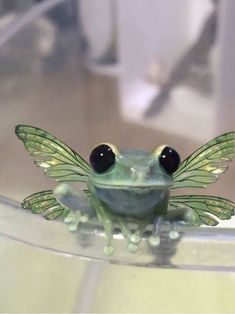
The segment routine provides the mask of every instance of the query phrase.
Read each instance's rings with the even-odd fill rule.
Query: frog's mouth
[[[132,184],[128,183],[128,184],[123,183],[115,184],[117,183],[111,184],[113,183],[105,184],[106,183],[93,182],[93,185],[97,188],[110,190],[109,189],[133,190],[147,190],[151,189],[160,190],[166,190],[171,188],[173,184],[174,183],[161,183],[163,184],[157,183],[156,184],[149,182],[151,183],[137,184]]]

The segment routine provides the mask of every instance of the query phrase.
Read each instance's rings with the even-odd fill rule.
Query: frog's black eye
[[[112,149],[109,145],[106,144],[102,144],[98,146],[91,152],[90,157],[90,163],[94,171],[98,173],[103,173],[105,172],[113,166],[115,162],[115,155]]]
[[[164,168],[167,173],[171,175],[177,170],[180,164],[180,157],[179,155],[173,148],[166,146],[161,153],[159,160],[160,165]]]

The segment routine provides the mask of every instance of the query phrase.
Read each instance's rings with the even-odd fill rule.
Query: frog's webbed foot
[[[106,245],[104,249],[104,253],[109,256],[113,254],[114,252],[114,248],[112,244],[113,236],[113,218],[111,213],[109,213],[109,212],[104,205],[100,203],[100,201],[95,198],[94,197],[91,201],[93,205],[96,210],[97,216],[103,226],[106,240]]]
[[[68,229],[72,232],[76,232],[80,223],[85,223],[95,214],[90,206],[85,193],[82,191],[76,188],[70,184],[62,183],[54,189],[53,193],[59,203],[60,203],[67,208],[71,210],[70,214],[64,219],[64,223],[68,224]]]
[[[179,230],[178,232],[179,227],[185,227],[183,228],[195,226],[195,222],[197,218],[193,210],[189,209],[185,209],[181,208],[183,209],[170,210],[168,213],[167,220],[170,224],[171,231],[170,229],[169,234],[169,239],[172,240],[176,240],[180,237]]]
[[[118,224],[121,230],[121,232],[127,241],[127,246],[128,250],[132,253],[135,253],[139,248],[139,246],[143,237],[144,232],[145,232],[147,227],[152,220],[152,217],[149,218],[144,220],[139,220],[137,219],[132,222],[137,226],[135,230],[136,231],[131,231],[128,223],[125,218],[120,217],[116,217],[116,221]],[[155,219],[155,220],[153,224],[153,230],[151,235],[149,236],[148,241],[151,246],[156,247],[160,245],[160,228],[163,223],[164,218],[160,216]],[[172,233],[172,239],[174,235]],[[176,232],[175,228],[173,231]]]
[[[119,226],[122,234],[126,240],[127,242],[127,247],[130,252],[133,253],[137,252],[139,248],[140,243],[142,239],[142,236],[148,225],[150,221],[149,219],[141,220],[137,219],[132,222],[137,226],[135,230],[131,231],[130,223],[127,222],[125,217],[115,217],[116,222]]]
[[[80,223],[85,223],[89,220],[89,216],[86,214],[82,214],[80,210],[76,210],[75,212],[71,212],[64,220],[65,223],[69,225],[68,226],[69,231],[73,232],[77,231],[78,227]]]
[[[164,218],[160,216],[158,217],[154,220],[153,227],[152,235],[148,238],[148,241],[151,246],[156,247],[160,245],[160,227],[162,223],[163,219]]]
[[[113,236],[113,225],[112,218],[105,212],[101,209],[99,212],[99,210],[97,211],[98,217],[102,223],[104,228],[106,241],[106,245],[104,249],[104,253],[107,255],[112,255],[114,252],[114,248],[112,244]]]
[[[179,227],[186,229],[186,228],[190,228],[198,226],[197,219],[198,221],[198,218],[195,212],[191,208],[187,208],[182,210],[182,214],[180,218],[179,219],[172,222],[171,224],[172,228],[170,232],[169,233],[169,238],[173,240],[177,240],[178,239],[180,235],[177,229],[179,229]]]
[[[161,225],[166,224],[170,225],[170,230],[168,234],[169,239],[172,240],[176,240],[178,239],[180,235],[178,231],[178,227],[182,225],[184,222],[180,221],[181,222],[173,221],[174,222],[166,220],[165,217],[162,217],[160,216],[156,218],[153,225],[153,229],[152,234],[148,239],[149,243],[151,246],[156,247],[160,245],[160,233]]]
[[[177,222],[172,222],[171,225],[171,230],[170,230],[168,235],[170,240],[176,240],[178,239],[180,235],[177,229],[179,228],[177,227],[181,224]]]

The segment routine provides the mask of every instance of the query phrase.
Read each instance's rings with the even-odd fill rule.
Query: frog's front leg
[[[166,218],[168,213],[168,211],[169,193],[167,193],[163,199],[158,204],[155,210],[155,216],[153,220],[153,227],[151,236],[148,239],[150,245],[154,247],[156,247],[160,245],[160,229],[163,222]]]
[[[139,247],[139,244],[142,238],[142,235],[150,221],[149,219],[140,220],[138,219],[134,219],[133,222],[137,227],[133,233],[130,229],[130,225],[127,220],[127,218],[116,214],[112,213],[108,206],[101,201],[93,195],[91,198],[91,206],[95,209],[98,218],[102,224],[104,228],[106,240],[107,242],[104,250],[106,255],[112,255],[114,251],[112,244],[113,234],[113,229],[114,223],[117,224],[120,229],[122,234],[127,242],[127,247],[129,251],[133,253],[137,251]]]
[[[161,216],[157,216],[154,221],[153,224],[153,228],[151,236],[148,238],[149,244],[153,247],[159,246],[160,242],[160,226],[163,220],[163,217]]]
[[[133,223],[137,225],[136,229],[133,233],[130,229],[130,226],[126,219],[126,217],[115,216],[115,220],[119,226],[121,230],[121,232],[125,238],[127,242],[127,246],[128,250],[132,253],[134,253],[138,250],[139,246],[140,241],[141,243],[142,236],[149,222],[149,219],[140,220],[138,219],[133,219]]]
[[[180,236],[178,229],[183,226],[188,227],[194,226],[197,224],[195,223],[197,218],[193,210],[188,208],[179,208],[177,209],[169,209],[167,214],[167,218],[170,223],[171,227],[171,229],[169,233],[169,239],[173,240],[177,240]]]
[[[70,213],[64,220],[65,223],[68,224],[68,229],[73,232],[77,231],[79,224],[87,222],[90,217],[94,216],[94,212],[89,203],[85,192],[78,189],[70,184],[62,183],[54,189],[53,194],[59,203],[66,207],[70,209]]]
[[[112,245],[113,233],[113,220],[112,215],[107,206],[97,198],[93,195],[90,201],[92,206],[96,212],[97,216],[104,228],[105,235],[106,241],[106,245],[104,249],[105,254],[107,255],[111,255],[114,253],[114,249]]]
[[[151,223],[152,219],[152,217],[148,217],[145,219],[140,220],[142,221],[137,220],[136,223],[137,227],[135,231],[131,234],[130,241],[128,245],[128,250],[133,253],[137,251],[139,247],[139,245],[142,239],[143,235],[146,230],[147,226]]]

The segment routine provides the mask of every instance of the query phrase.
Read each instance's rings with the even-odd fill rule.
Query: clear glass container
[[[234,108],[230,101],[233,90],[231,84],[224,85],[224,77],[232,83],[233,62],[229,63],[231,43],[224,34],[230,35],[233,5],[229,0],[221,4],[218,37],[218,43],[213,46],[213,54],[208,56],[210,61],[205,69],[193,67],[195,85],[189,87],[183,82],[174,85],[168,99],[156,116],[146,117],[144,113],[152,99],[157,96],[164,80],[197,37],[208,16],[214,9],[212,3],[198,10],[198,1],[191,0],[192,7],[185,1],[174,11],[170,6],[170,1],[149,1],[145,8],[144,1],[128,1],[129,11],[124,11],[123,2],[103,1],[100,7],[96,1],[29,1],[25,7],[1,7],[0,28],[0,92],[1,96],[0,115],[1,131],[0,135],[1,155],[0,188],[2,196],[0,200],[0,312],[72,312],[121,313],[125,312],[142,313],[206,313],[235,312],[234,292],[235,284],[235,219],[221,223],[215,228],[181,228],[179,241],[169,241],[167,236],[168,226],[163,227],[160,247],[152,249],[144,239],[138,252],[132,255],[126,248],[126,243],[118,232],[114,236],[115,255],[108,257],[103,253],[104,239],[103,231],[99,223],[83,225],[76,233],[69,232],[65,224],[58,221],[48,221],[21,208],[20,201],[30,194],[55,187],[56,183],[42,175],[14,133],[15,124],[26,124],[37,126],[54,134],[87,159],[91,150],[100,142],[110,142],[121,148],[150,150],[163,143],[168,143],[179,151],[183,159],[208,140],[224,131],[229,131],[234,125]],[[202,191],[197,190],[183,191],[183,193],[200,193],[218,195],[234,200],[234,174],[235,166],[233,162],[228,172],[223,175],[217,183]],[[147,24],[154,26],[154,10],[150,13],[151,2],[154,9],[161,8],[167,22],[175,16],[176,30],[167,24],[162,34],[158,28],[156,42],[162,47],[152,55],[153,29],[148,32]],[[214,88],[205,94],[198,85],[198,78],[203,82],[209,78]],[[137,16],[141,22],[132,37],[128,37],[130,29],[135,28]],[[183,117],[175,111],[181,104],[187,111]],[[189,32],[182,25],[183,16],[187,21]],[[200,102],[199,113],[195,116],[197,100]],[[128,38],[135,41],[135,45],[128,45]],[[167,50],[171,52],[165,58],[160,58]],[[192,80],[185,75],[185,80],[192,85]],[[164,20],[158,20],[159,27],[164,25]],[[171,58],[175,46],[177,55]],[[162,35],[168,33],[168,38]],[[178,37],[180,41],[176,48]]]

